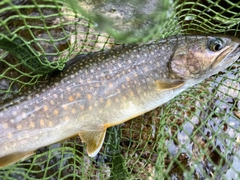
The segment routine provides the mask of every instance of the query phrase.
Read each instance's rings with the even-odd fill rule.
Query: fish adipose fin
[[[169,82],[158,80],[155,82],[156,84],[157,89],[161,91],[164,90],[175,89],[180,87],[184,85],[185,81],[181,80],[180,80]]]
[[[87,152],[90,157],[93,157],[97,155],[101,148],[104,141],[105,136],[106,132],[106,129],[102,130],[104,131],[81,131],[79,134],[81,140],[87,144]]]
[[[35,153],[33,152],[21,152],[19,153],[11,154],[0,158],[0,168],[6,166],[10,165],[17,162],[17,161],[26,159],[28,157],[33,155]]]

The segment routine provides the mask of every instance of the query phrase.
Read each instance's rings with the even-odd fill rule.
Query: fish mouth
[[[219,62],[226,61],[228,59],[230,59],[229,55],[232,54],[233,51],[235,51],[235,48],[232,52],[232,50],[228,50],[232,47],[228,47],[228,48],[221,52],[221,54],[219,54],[215,60],[216,61],[213,61],[212,65],[211,63],[211,68],[213,68],[219,65]]]
[[[234,48],[236,49],[232,51],[232,52],[226,57],[231,58],[239,54],[240,56],[240,44],[236,47],[238,48]]]
[[[211,68],[213,68],[217,66],[218,66],[219,62],[223,61],[224,63],[225,64],[232,61],[232,59],[238,60],[236,59],[239,59],[235,57],[239,55],[240,57],[240,44],[238,44],[237,47],[234,48],[234,50],[230,50],[230,53],[229,50],[231,47],[228,48],[221,53],[211,65]],[[223,60],[221,57],[225,56]]]

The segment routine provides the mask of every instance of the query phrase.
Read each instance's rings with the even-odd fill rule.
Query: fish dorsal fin
[[[104,131],[81,131],[79,134],[81,140],[87,144],[87,152],[90,157],[93,157],[97,155],[97,154],[100,150],[104,141],[105,136],[106,132],[106,129],[102,130]]]
[[[19,152],[21,153],[16,153],[12,154],[2,157],[0,157],[0,168],[6,166],[10,165],[17,162],[17,161],[26,159],[28,157],[33,155],[35,153],[33,152]]]
[[[158,80],[154,83],[156,83],[157,89],[163,91],[161,90],[166,90],[175,89],[180,87],[184,85],[185,81],[182,80],[170,81],[169,82],[165,81]]]

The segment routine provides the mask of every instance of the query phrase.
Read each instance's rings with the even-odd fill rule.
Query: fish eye
[[[209,42],[208,46],[209,50],[213,51],[214,52],[221,50],[224,46],[224,44],[222,40],[218,38],[213,38],[209,40]]]

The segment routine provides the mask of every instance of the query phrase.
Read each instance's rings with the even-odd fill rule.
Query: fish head
[[[175,73],[178,76],[184,79],[199,78],[207,77],[216,73],[224,69],[229,66],[240,57],[240,41],[237,37],[204,36],[187,36],[178,38],[178,47],[173,56],[170,63],[170,67],[171,71]]]

